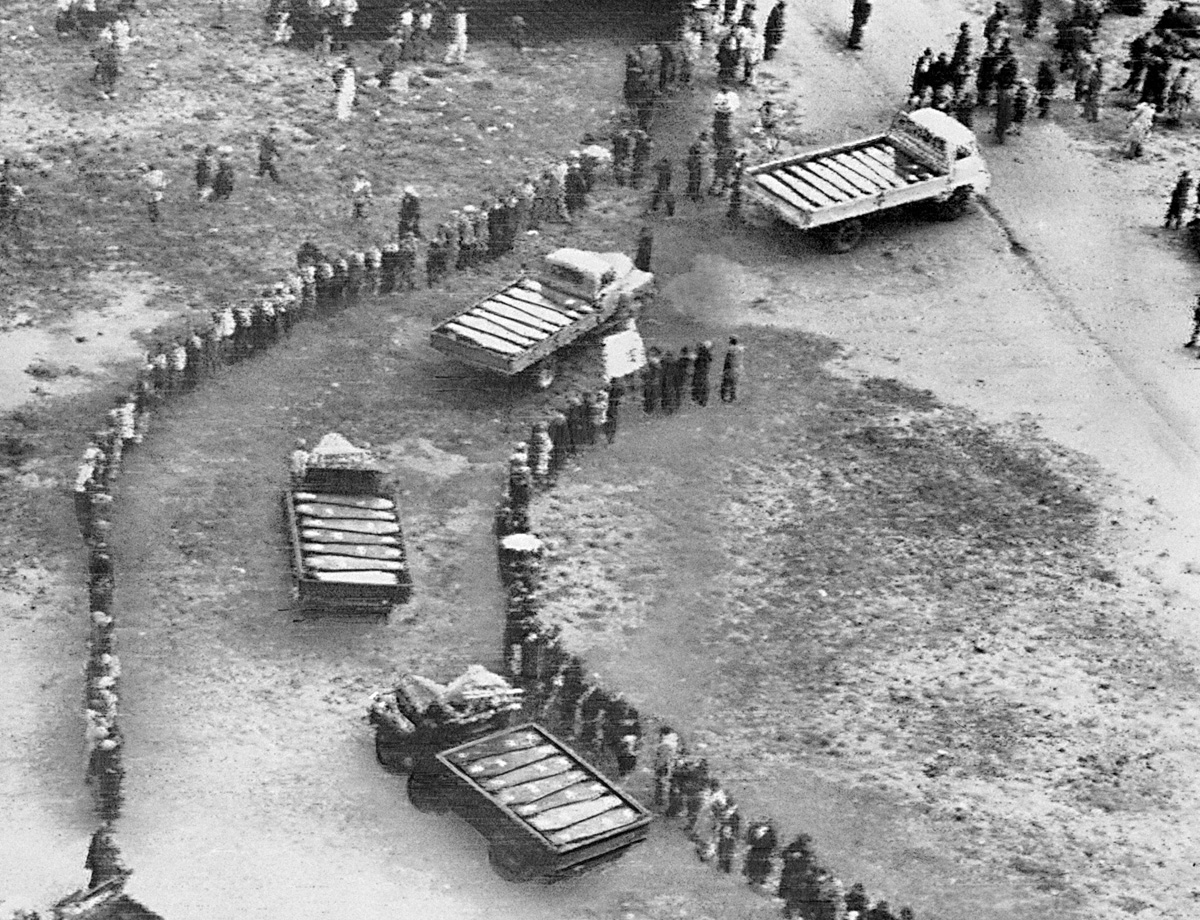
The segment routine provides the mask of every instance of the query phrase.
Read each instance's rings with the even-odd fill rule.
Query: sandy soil
[[[1181,821],[1197,791],[1189,727],[1195,716],[1194,684],[1185,663],[1192,634],[1196,423],[1182,342],[1194,269],[1176,241],[1155,229],[1175,169],[1191,149],[1187,132],[1156,139],[1146,162],[1114,159],[1115,112],[1093,136],[1063,107],[1063,128],[1041,124],[991,156],[997,219],[978,212],[957,225],[885,225],[856,255],[833,259],[800,240],[753,231],[733,237],[707,217],[660,229],[656,252],[665,295],[644,329],[666,343],[762,325],[824,333],[845,344],[844,374],[896,376],[993,421],[1032,419],[1053,439],[1098,460],[1100,470],[1055,458],[1106,507],[1068,557],[1056,546],[1043,571],[1003,571],[1000,585],[1026,601],[974,609],[951,590],[921,612],[952,619],[959,602],[979,628],[897,648],[888,627],[911,601],[884,591],[854,606],[863,650],[883,649],[851,686],[820,690],[840,724],[813,719],[802,739],[751,765],[745,755],[765,743],[741,719],[745,698],[710,693],[699,708],[663,676],[648,686],[624,635],[594,653],[654,709],[712,737],[745,801],[815,833],[822,854],[841,874],[927,915],[1189,916],[1200,885]],[[305,329],[285,351],[237,371],[163,422],[124,480],[121,555],[130,787],[120,836],[137,874],[131,890],[173,920],[213,910],[191,892],[220,876],[222,907],[267,917],[301,890],[313,914],[418,912],[423,916],[610,916],[738,915],[772,909],[697,867],[670,835],[575,889],[512,888],[488,874],[479,841],[460,823],[413,813],[395,782],[372,763],[361,698],[406,666],[435,672],[494,654],[500,617],[486,529],[506,443],[539,406],[476,398],[475,382],[457,382],[451,395],[419,383],[438,368],[420,342],[440,304],[424,301],[392,320],[366,310],[336,337]],[[43,902],[81,878],[89,818],[78,778],[80,624],[63,616],[77,605],[76,561],[55,550],[72,528],[61,497],[89,404],[85,394],[54,429],[25,432],[49,451],[7,471],[4,689],[18,728],[2,768],[14,820],[0,838],[20,885],[0,894]],[[406,517],[420,593],[406,613],[387,624],[290,623],[275,499],[289,438],[327,425],[394,448],[396,470],[412,480]],[[951,3],[877,8],[861,56],[839,51],[845,10],[833,2],[793,12],[785,55],[764,88],[795,107],[791,136],[804,143],[850,137],[887,120],[920,48],[948,40],[963,13]],[[845,393],[819,370],[811,342],[752,333],[750,404],[736,425],[720,412],[672,421],[679,442],[741,450],[738,424],[757,417],[763,437],[775,431],[769,395],[824,410],[777,369],[808,356],[807,383]],[[212,296],[287,255],[291,234],[273,250],[236,255],[261,227],[250,222],[184,261],[168,246],[148,260],[146,285],[164,277]],[[748,456],[728,490],[751,522],[781,502],[794,480],[825,510],[867,487],[839,466],[833,482],[775,478]],[[872,425],[887,439],[977,424],[954,410],[884,410],[887,400],[873,394]],[[583,474],[599,484],[625,474],[614,459],[635,456],[647,471],[681,462],[661,455],[661,435],[631,432]],[[973,743],[992,730],[978,701],[1002,696],[1042,710],[1038,729],[1007,713],[1008,747],[988,765]],[[763,559],[718,587],[736,602],[780,588],[780,559]],[[629,565],[600,573],[634,623],[652,581],[628,585]],[[746,623],[714,622],[730,670],[745,666]],[[153,106],[153,91],[201,94],[209,77],[176,91],[153,77],[150,58],[129,105]],[[56,316],[38,275],[7,315]],[[671,543],[672,558],[722,577],[720,552]],[[916,704],[891,695],[900,673],[921,687],[927,704],[903,727],[898,714]],[[680,518],[628,512],[629,542]],[[51,259],[49,266],[82,304],[87,278]],[[81,251],[95,251],[104,210],[77,230]],[[712,670],[700,635],[689,655],[691,681]],[[294,206],[281,202],[262,225],[299,227]],[[297,65],[288,82],[300,106],[312,74]],[[773,610],[824,605],[792,589]],[[784,693],[767,661],[753,690]],[[311,163],[334,164],[337,146],[323,138]],[[234,114],[218,126],[247,139],[253,127]],[[137,203],[113,181],[114,214]],[[206,220],[188,211],[176,247]],[[27,106],[28,125],[57,132],[57,114],[38,120]],[[248,193],[246,208],[275,206],[262,190]],[[1067,612],[1095,614],[1086,636]],[[333,194],[314,224],[340,214]],[[35,54],[42,39],[23,35],[17,45]],[[72,102],[71,117],[87,121],[90,107]],[[563,491],[564,510],[588,497]],[[145,156],[130,144],[120,163]],[[204,295],[175,302],[207,307]],[[186,42],[209,42],[201,27]]]

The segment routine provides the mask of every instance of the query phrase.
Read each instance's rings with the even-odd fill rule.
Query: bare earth
[[[702,744],[744,807],[814,835],[820,856],[846,880],[928,917],[1193,917],[1200,891],[1192,816],[1198,807],[1195,585],[1199,411],[1191,397],[1196,361],[1181,350],[1196,272],[1179,236],[1158,230],[1170,182],[1195,149],[1194,127],[1155,135],[1148,158],[1129,163],[1115,152],[1125,110],[1112,108],[1092,130],[1063,101],[1054,118],[987,152],[997,181],[989,204],[955,224],[885,222],[857,253],[840,258],[765,225],[729,233],[716,205],[659,227],[654,256],[662,295],[641,325],[648,340],[671,347],[737,332],[750,343],[745,398],[641,425],[628,405],[616,445],[593,452],[537,509],[541,527],[571,572],[555,573],[554,609],[597,671]],[[118,838],[135,873],[129,890],[171,920],[205,916],[636,917],[770,916],[778,907],[701,866],[666,821],[649,845],[599,875],[554,888],[505,885],[487,870],[482,841],[460,821],[415,813],[397,780],[375,765],[362,703],[403,669],[441,675],[497,655],[502,615],[489,526],[508,446],[573,380],[545,398],[506,391],[451,367],[423,343],[431,321],[517,270],[522,254],[438,292],[365,304],[234,370],[164,415],[123,476],[116,524],[123,721],[129,776]],[[32,382],[71,399],[28,404],[5,420],[0,681],[10,725],[0,776],[7,822],[0,834],[0,904],[44,904],[83,881],[82,859],[93,824],[81,768],[82,571],[68,499],[72,462],[125,366],[132,319],[109,321],[116,349],[98,347],[93,319],[137,311],[147,329],[189,307],[198,315],[280,273],[304,233],[332,246],[355,243],[340,183],[351,154],[378,153],[377,194],[420,178],[435,216],[486,191],[485,166],[511,155],[506,182],[605,117],[618,101],[620,45],[560,44],[512,69],[502,48],[480,49],[470,73],[434,83],[423,115],[385,106],[379,129],[361,111],[350,137],[332,136],[324,81],[311,61],[208,29],[200,13],[149,3],[125,97],[105,115],[88,96],[83,45],[58,45],[46,14],[23,2],[3,10],[7,58],[26,62],[4,86],[6,142],[55,164],[28,184],[43,213],[29,248],[5,254],[4,342],[62,372]],[[418,596],[387,623],[294,620],[277,504],[290,439],[335,429],[382,447],[407,489],[404,514]],[[786,102],[792,143],[815,144],[874,130],[902,98],[912,60],[927,45],[947,47],[959,20],[987,14],[946,2],[876,6],[861,55],[842,53],[842,3],[791,9],[785,50],[759,90]],[[241,179],[238,220],[215,221],[186,199],[191,153],[176,143],[224,133],[247,150],[264,117],[281,119],[298,168],[282,191]],[[171,152],[178,203],[161,241],[151,241],[125,170]],[[575,245],[630,248],[637,207],[616,194],[597,203],[598,221],[569,238]],[[563,68],[592,89],[549,101],[571,121],[557,137],[521,115]],[[418,131],[465,138],[474,155],[403,160],[397,124],[415,141]],[[708,74],[691,106],[663,122],[660,145],[678,145],[712,89]],[[1142,17],[1105,20],[1113,50],[1161,10]],[[470,136],[434,126],[432,110],[450,107]],[[383,238],[392,214],[381,204],[363,238]],[[67,196],[82,181],[65,160],[88,164],[88,201]]]

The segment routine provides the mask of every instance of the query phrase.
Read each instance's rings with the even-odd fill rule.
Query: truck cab
[[[982,195],[990,188],[991,178],[974,133],[955,119],[933,108],[922,108],[909,112],[899,113],[893,121],[888,134],[893,144],[919,162],[950,179],[951,194],[967,186],[977,195]]]

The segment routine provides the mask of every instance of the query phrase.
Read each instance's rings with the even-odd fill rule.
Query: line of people
[[[652,755],[642,747],[646,718],[623,694],[604,689],[597,675],[589,675],[584,661],[566,650],[559,627],[545,623],[540,614],[546,563],[545,545],[536,535],[529,509],[536,489],[553,482],[560,448],[546,421],[534,424],[528,441],[517,444],[510,459],[507,490],[497,513],[498,561],[508,596],[502,654],[510,677],[525,690],[526,715],[569,737],[604,765],[612,763],[619,778],[628,781],[642,763],[652,777],[652,807],[668,818],[682,820],[699,858],[722,872],[733,873],[738,865],[749,886],[782,899],[784,917],[822,918],[851,917],[866,920],[912,920],[914,913],[907,907],[893,913],[886,901],[870,902],[861,883],[847,889],[834,875],[819,865],[809,836],[800,834],[784,847],[776,823],[763,815],[743,824],[738,804],[711,771],[705,752],[691,750],[671,726],[659,723]],[[602,423],[597,410],[609,401],[612,388],[585,400],[573,398],[555,420],[578,445],[593,443]]]

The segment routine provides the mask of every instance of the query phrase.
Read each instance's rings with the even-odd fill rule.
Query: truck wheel
[[[489,863],[495,874],[505,881],[515,883],[521,883],[530,881],[536,877],[537,873],[529,867],[508,858],[494,846],[489,848]]]
[[[449,810],[449,804],[446,789],[438,776],[420,772],[414,772],[409,775],[407,782],[407,791],[410,802],[419,812],[432,814],[443,814]]]
[[[858,219],[850,219],[834,225],[830,230],[828,239],[831,250],[837,253],[846,253],[854,249],[861,241],[864,231],[864,223]]]
[[[937,213],[940,220],[951,221],[960,218],[968,208],[973,196],[973,189],[969,186],[963,186],[954,189],[948,198],[939,203]]]
[[[377,730],[375,742],[376,760],[389,771],[397,773],[408,773],[412,771],[414,763],[414,759],[411,754],[405,753],[404,746],[393,742],[383,740]]]

